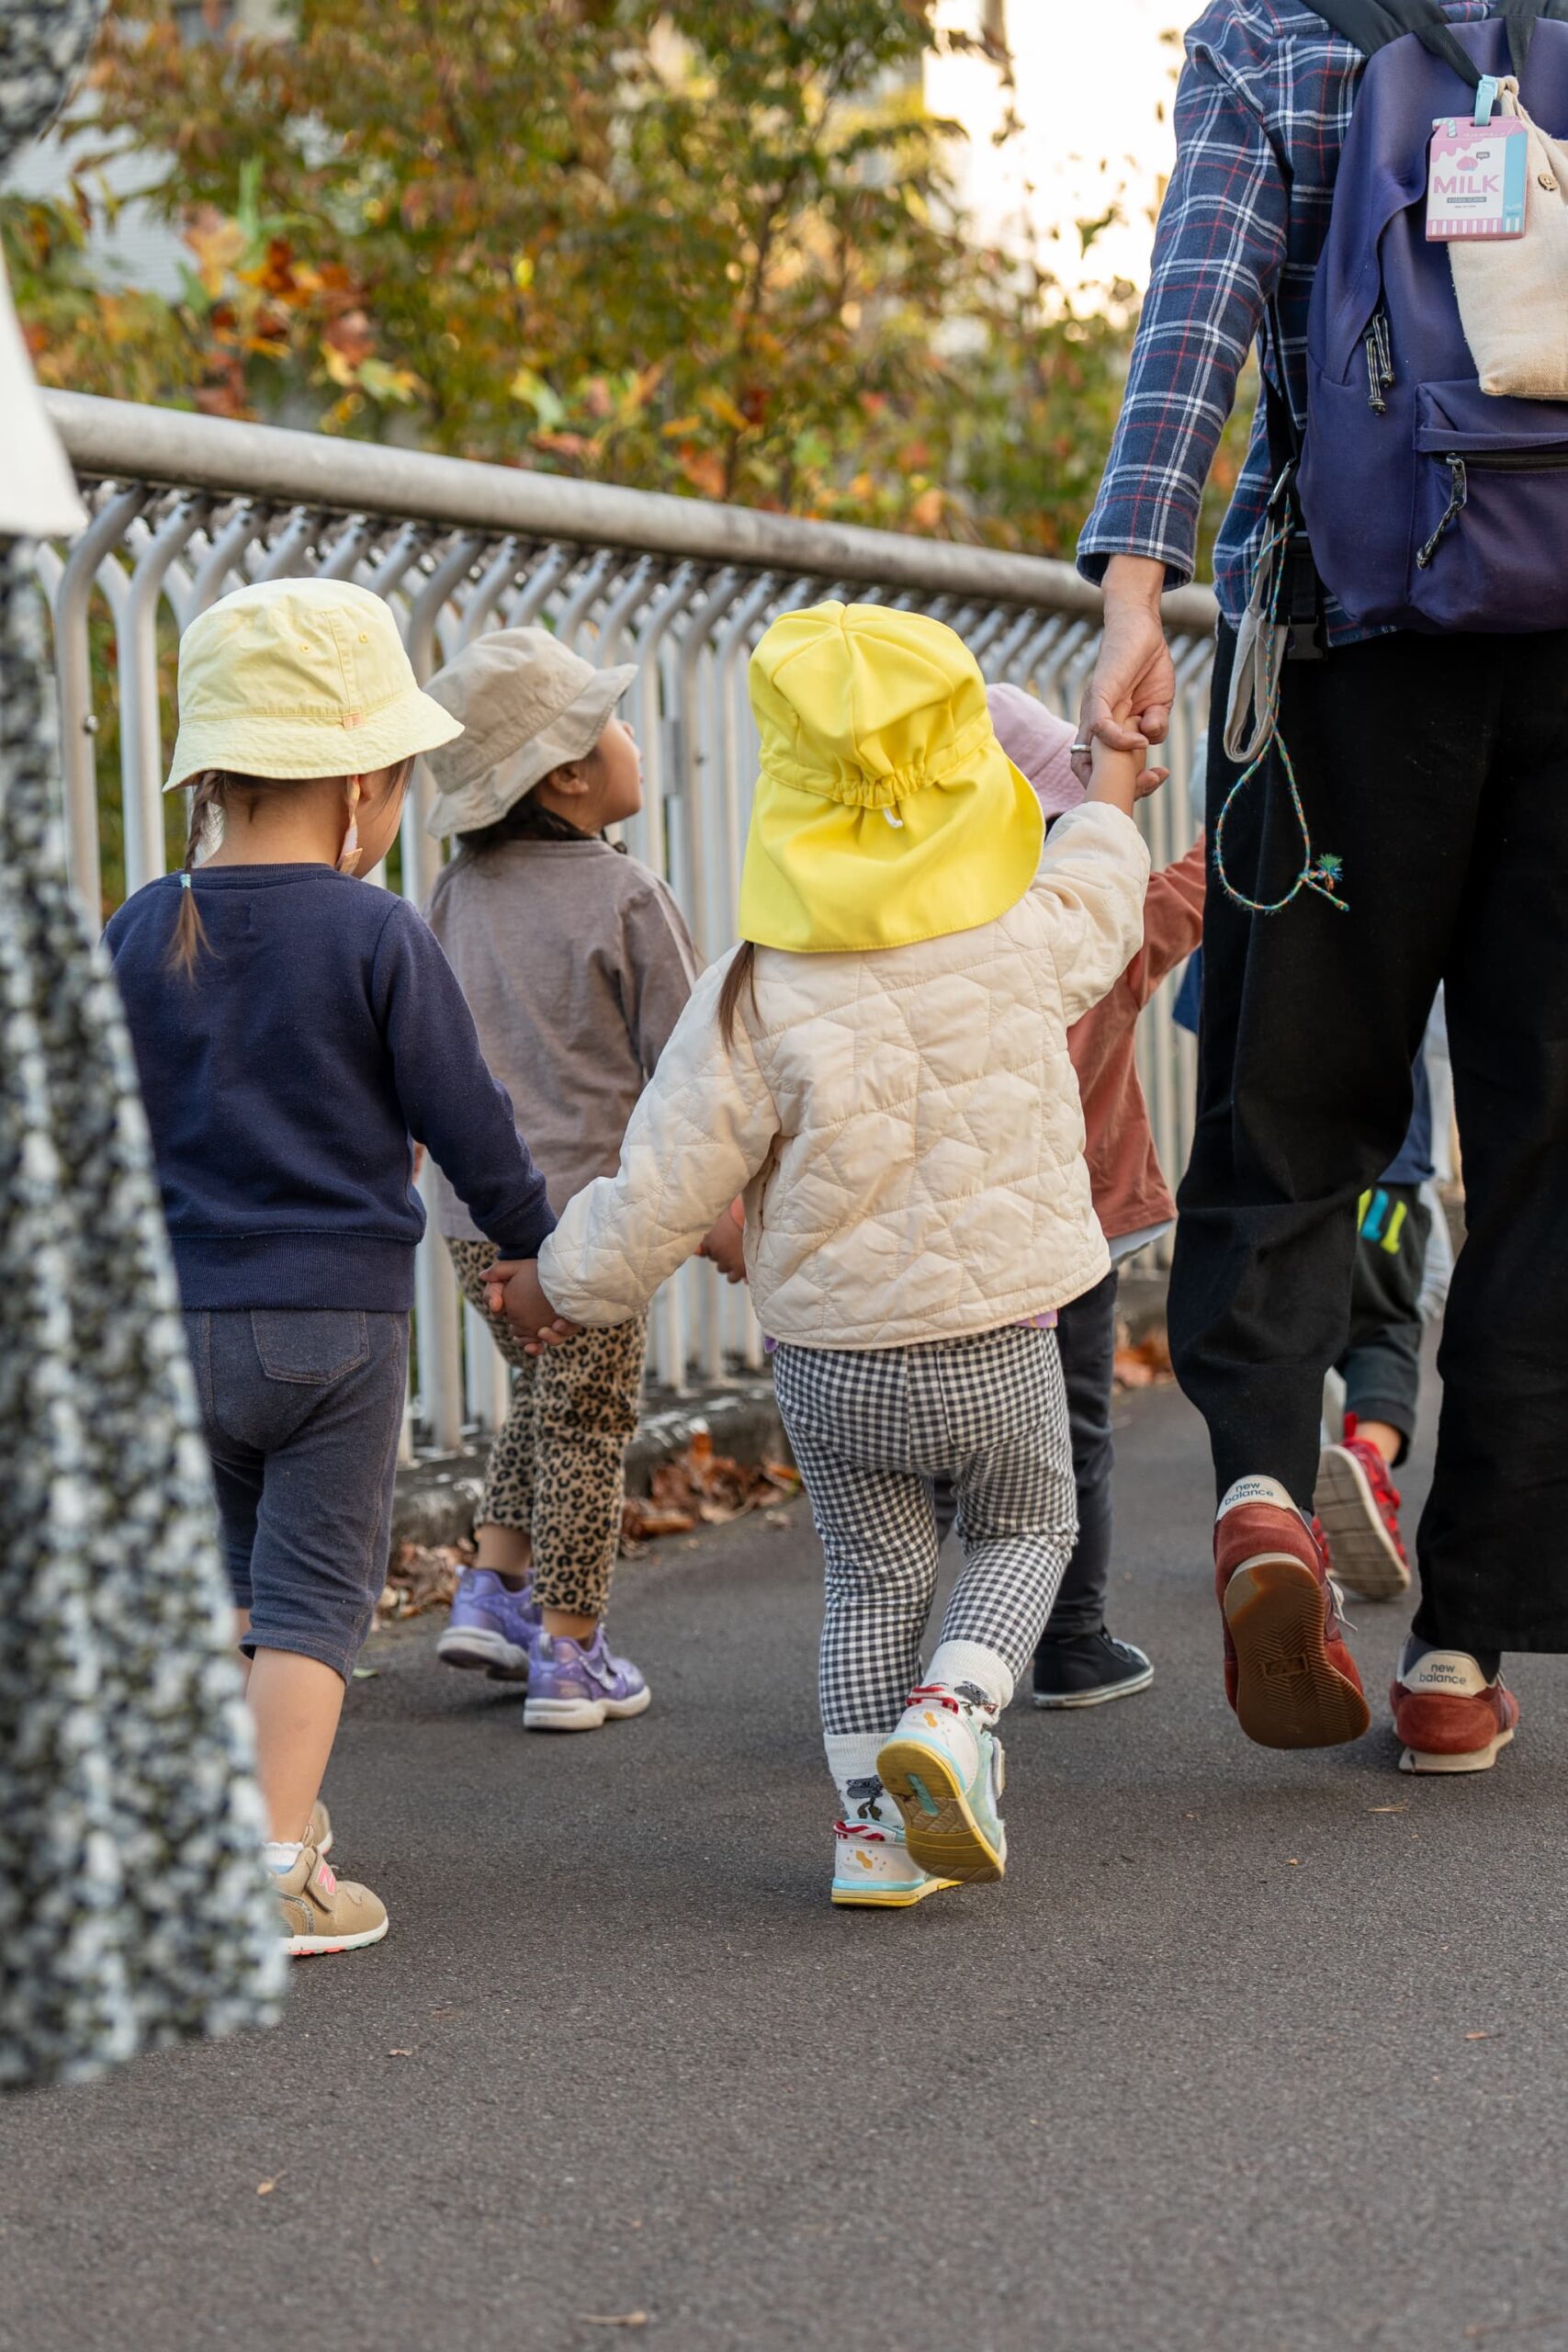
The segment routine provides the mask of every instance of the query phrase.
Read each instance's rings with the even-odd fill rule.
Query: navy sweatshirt
[[[388,891],[321,865],[209,866],[192,884],[208,940],[189,978],[166,962],[181,900],[177,876],[147,885],[113,916],[106,933],[132,1036],[182,1296],[187,1308],[285,1307],[406,1311],[413,1302],[413,1254],[425,1217],[412,1184],[412,1138],[423,1142],[498,1252],[532,1259],[554,1226],[543,1179],[514,1127],[509,1097],[488,1071],[464,996],[435,939],[412,906]]]

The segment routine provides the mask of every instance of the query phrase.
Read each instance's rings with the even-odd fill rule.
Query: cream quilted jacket
[[[1028,894],[994,923],[908,946],[855,954],[757,953],[755,1010],[743,996],[733,1047],[724,1046],[716,1014],[727,958],[700,981],[629,1124],[616,1176],[598,1179],[573,1198],[540,1253],[539,1274],[556,1309],[582,1325],[609,1326],[638,1314],[739,1193],[746,1196],[746,1264],[762,1327],[782,1340],[834,1349],[874,1350],[976,1334],[1069,1302],[1100,1281],[1111,1262],[1091,1204],[1079,1102],[1066,1029],[1107,992],[1140,946],[1149,857],[1134,823],[1107,804],[1088,804],[1057,821]]]

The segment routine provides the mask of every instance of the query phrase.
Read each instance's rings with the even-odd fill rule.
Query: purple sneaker
[[[481,1567],[463,1570],[451,1607],[450,1621],[437,1645],[438,1659],[453,1667],[486,1671],[494,1679],[524,1682],[528,1679],[532,1642],[541,1627],[542,1612],[534,1599],[531,1581],[517,1591],[508,1588],[495,1572]]]
[[[523,1715],[526,1729],[574,1732],[601,1727],[607,1719],[638,1715],[649,1704],[651,1693],[640,1672],[628,1662],[610,1654],[602,1625],[591,1644],[547,1635],[540,1625],[530,1653],[529,1692]]]

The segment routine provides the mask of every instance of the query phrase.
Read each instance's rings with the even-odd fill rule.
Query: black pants
[[[1068,1408],[1078,1519],[1078,1536],[1038,1648],[1100,1630],[1105,1621],[1112,1537],[1112,1403],[1118,1278],[1113,1270],[1097,1286],[1060,1312],[1057,1337]],[[933,1480],[940,1542],[944,1542],[953,1526],[955,1500],[951,1479]]]
[[[1416,1426],[1420,1385],[1420,1355],[1423,1329],[1420,1308],[1432,1215],[1416,1185],[1382,1182],[1362,1195],[1359,1209],[1348,1344],[1337,1367],[1346,1382],[1345,1410],[1362,1423],[1382,1422],[1398,1432],[1402,1441],[1398,1462],[1404,1460]]]
[[[1283,914],[1251,916],[1209,878],[1197,1136],[1184,1184],[1171,1297],[1172,1350],[1181,1384],[1208,1420],[1220,1491],[1246,1473],[1271,1475],[1311,1506],[1323,1378],[1347,1344],[1358,1199],[1398,1149],[1411,1110],[1411,1067],[1438,981],[1444,980],[1466,1184],[1468,1232],[1450,1297],[1440,1362],[1445,1389],[1435,1483],[1419,1534],[1422,1637],[1463,1649],[1568,1649],[1568,636],[1427,639],[1402,633],[1286,667],[1282,718],[1316,849],[1342,859],[1344,912],[1304,892]],[[1299,836],[1277,764],[1245,795],[1226,827],[1226,869],[1254,899],[1277,898],[1302,865]],[[1209,833],[1235,775],[1220,744],[1235,639],[1222,631],[1209,767]]]

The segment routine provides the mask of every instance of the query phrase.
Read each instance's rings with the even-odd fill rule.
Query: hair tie
[[[192,886],[190,872],[186,869],[182,869],[179,876],[179,880],[182,889],[189,891]]]

